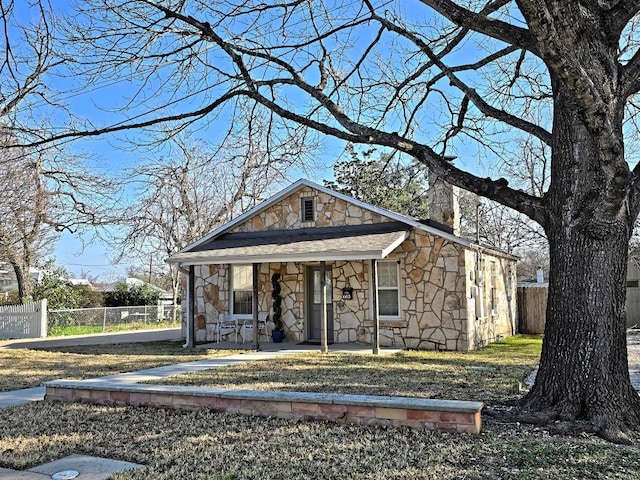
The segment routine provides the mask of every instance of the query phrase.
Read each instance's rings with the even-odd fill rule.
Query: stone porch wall
[[[46,383],[46,401],[80,402],[94,404],[124,405],[184,409],[203,409],[226,413],[309,421],[325,421],[356,424],[443,430],[454,432],[477,434],[481,431],[481,402],[378,396],[247,390],[228,390],[209,388],[160,385],[125,385],[113,382],[92,383],[84,381],[60,380]]]
[[[195,311],[194,315],[195,323],[195,339],[197,342],[214,341],[214,328],[221,314],[229,311],[229,304],[230,300],[228,287],[229,283],[228,268],[221,265],[203,265],[194,267],[195,285]]]
[[[258,306],[260,313],[272,314],[272,288],[271,278],[274,273],[280,273],[281,277],[282,317],[288,341],[302,341],[304,337],[304,266],[297,263],[272,263],[260,265],[258,280]],[[195,267],[195,273],[196,283],[195,287],[196,301],[195,305],[196,341],[201,342],[210,342],[215,340],[214,335],[215,326],[221,316],[230,312],[231,295],[230,290],[229,265],[204,265]],[[236,338],[234,332],[228,332],[223,336],[224,340],[232,341]],[[244,332],[240,329],[239,334],[240,341]],[[252,338],[253,332],[248,332],[248,337]]]

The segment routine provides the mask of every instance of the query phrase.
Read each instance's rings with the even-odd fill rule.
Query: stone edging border
[[[46,391],[45,400],[139,406],[149,406],[163,408],[204,409],[229,413],[278,418],[327,421],[368,425],[404,426],[422,429],[434,429],[475,434],[480,434],[482,402],[383,396],[275,391],[219,389],[213,388],[147,384],[124,384],[115,382],[91,380],[58,380],[45,383]]]

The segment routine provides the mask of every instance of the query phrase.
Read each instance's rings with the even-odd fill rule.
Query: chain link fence
[[[155,305],[147,306],[108,307],[79,309],[67,309],[49,310],[47,323],[48,327],[48,334],[52,336],[107,332],[161,328],[180,327],[182,320],[182,309],[180,305]]]

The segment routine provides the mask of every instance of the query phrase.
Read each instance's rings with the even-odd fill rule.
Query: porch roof
[[[385,258],[407,238],[409,226],[395,222],[380,224],[270,231],[228,233],[206,243],[194,247],[189,251],[178,253],[169,258],[167,262],[183,265],[256,263],[306,261],[364,260]]]

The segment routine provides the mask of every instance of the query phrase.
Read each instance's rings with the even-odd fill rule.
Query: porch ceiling
[[[280,237],[263,233],[261,241],[257,244],[255,235],[250,243],[239,238],[236,243],[226,239],[220,242],[221,248],[216,248],[216,242],[211,242],[208,249],[178,253],[169,258],[166,262],[184,265],[253,263],[286,262],[295,262],[380,259],[385,258],[408,237],[408,231],[404,229],[372,233],[360,231],[350,232],[348,228],[341,236],[329,235],[325,238],[317,238],[317,235],[307,236],[291,234]]]

